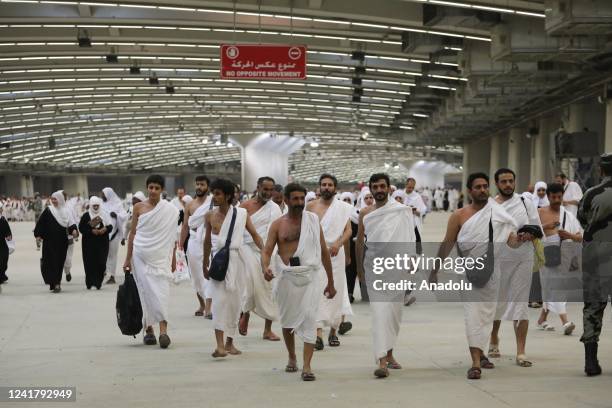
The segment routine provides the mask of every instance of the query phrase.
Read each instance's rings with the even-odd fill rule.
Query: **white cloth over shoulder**
[[[229,260],[226,276],[224,281],[210,280],[210,289],[212,300],[212,304],[213,324],[216,330],[221,330],[229,337],[234,337],[238,325],[241,303],[241,297],[245,272],[244,268],[243,255],[241,250],[247,217],[247,211],[243,208],[230,206],[224,220],[213,249],[213,254],[216,254],[221,248],[225,246],[229,230],[234,209],[236,210],[235,224],[231,238]]]
[[[276,270],[278,274],[273,289],[274,300],[278,303],[281,327],[291,329],[306,343],[314,344],[316,340],[316,320],[319,301],[319,285],[321,263],[320,234],[321,229],[317,215],[308,211],[303,211],[302,216],[300,237],[297,248],[293,256],[300,258],[300,266],[289,266],[283,263],[280,256],[276,256]]]
[[[178,211],[165,200],[161,200],[154,209],[144,214],[140,215],[133,240],[133,272],[138,288],[143,311],[144,327],[168,320],[169,283],[172,278],[171,267],[171,260],[174,243],[174,232]]]
[[[261,251],[257,248],[249,232],[245,230],[243,250],[245,269],[245,282],[242,301],[242,312],[253,312],[264,319],[273,321],[278,319],[278,309],[272,298],[273,281],[265,281],[261,265]],[[251,220],[258,234],[262,239],[265,244],[269,229],[273,221],[282,216],[280,208],[277,204],[269,200],[258,210],[251,216]]]
[[[572,181],[568,181],[568,183],[564,187],[563,201],[579,201],[583,198],[583,193],[581,188],[576,182]],[[578,205],[569,204],[564,206],[569,213],[570,213],[575,217],[577,216]]]
[[[406,194],[404,200],[404,204],[416,208],[420,215],[415,215],[415,223],[420,233],[422,230],[422,220],[427,211],[427,207],[424,202],[420,194],[413,190],[410,194]]]
[[[108,214],[115,213],[117,217],[112,219],[112,225],[113,229],[108,239],[118,238],[120,240],[124,238],[125,230],[125,224],[127,221],[128,215],[124,208],[121,200],[111,187],[105,187],[102,191],[106,200],[103,204],[103,208]],[[175,226],[176,224],[176,216],[175,218]]]
[[[210,290],[210,282],[205,279],[203,275],[203,233],[205,229],[205,214],[209,211],[212,198],[209,194],[205,199],[204,203],[197,208],[188,218],[189,238],[189,242],[186,255],[187,256],[191,279],[194,288],[201,298],[206,299],[211,297]]]
[[[384,206],[376,209],[365,216],[363,220],[365,233],[368,242],[385,243],[402,243],[415,242],[414,224],[412,211],[409,207],[390,199]],[[402,316],[403,302],[375,301],[370,301],[370,307],[372,319],[372,332],[374,357],[377,362],[381,358],[386,356],[388,351],[394,348],[399,333]],[[364,263],[371,264],[371,260],[380,255],[375,253],[371,249],[367,249]]]
[[[317,319],[319,328],[326,326],[334,328],[338,328],[342,320],[342,315],[353,315],[348,296],[345,268],[345,252],[343,244],[335,257],[331,257],[332,270],[336,292],[336,296],[330,300],[322,293],[327,282],[324,269],[320,269],[321,274],[320,303]],[[345,202],[338,200],[333,200],[331,204],[320,221],[326,243],[328,247],[332,245],[340,239],[353,211],[353,206]]]
[[[457,238],[457,244],[464,256],[478,257],[486,253],[489,237],[489,222],[492,221],[493,231],[493,242],[500,243],[505,243],[512,232],[516,231],[517,227],[511,216],[493,199],[489,198],[488,202],[483,208],[473,215],[462,225]],[[484,350],[487,345],[496,311],[500,284],[499,245],[497,245],[495,251],[494,271],[490,279],[484,287],[480,288],[473,287],[469,294],[469,301],[463,301],[466,332],[469,347],[477,348]]]

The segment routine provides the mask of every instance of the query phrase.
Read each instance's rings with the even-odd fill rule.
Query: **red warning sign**
[[[248,79],[271,80],[301,80],[306,79],[306,61],[307,47],[295,45],[221,45],[221,62],[220,75],[222,79]]]

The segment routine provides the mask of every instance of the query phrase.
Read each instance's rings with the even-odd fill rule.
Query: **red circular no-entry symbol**
[[[288,55],[291,59],[295,60],[299,59],[302,55],[302,52],[300,48],[298,47],[293,47],[289,49],[288,54]]]

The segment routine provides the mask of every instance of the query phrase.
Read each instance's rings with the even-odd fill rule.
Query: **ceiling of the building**
[[[377,168],[391,168],[423,159],[442,160],[455,165],[461,160],[461,141],[511,121],[508,108],[523,107],[568,79],[576,79],[574,62],[600,54],[604,42],[581,44],[592,50],[560,60],[543,56],[517,61],[504,55],[482,75],[468,57],[479,50],[496,47],[495,33],[501,23],[544,27],[544,4],[540,1],[498,0],[443,1],[433,0],[259,0],[244,1],[158,0],[95,1],[49,0],[0,0],[0,167],[23,166],[93,170],[135,171],[156,168],[179,170],[195,166],[240,161],[240,149],[230,143],[233,136],[269,133],[303,138],[307,143],[289,159],[292,177],[305,181],[324,171],[335,171],[341,180],[353,180]],[[236,43],[308,45],[307,81],[219,80],[219,45]],[[522,64],[538,63],[539,58],[559,63],[552,72],[525,71]],[[79,46],[78,38],[90,38],[91,47]],[[481,96],[485,73],[489,94]],[[107,62],[107,55],[117,56],[117,62]],[[159,84],[150,84],[149,77],[158,77]],[[129,73],[132,66],[140,69],[140,73]]]

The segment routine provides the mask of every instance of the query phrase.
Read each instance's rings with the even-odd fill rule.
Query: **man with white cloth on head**
[[[210,182],[207,176],[202,175],[195,177],[195,199],[188,204],[185,205],[183,222],[181,226],[181,233],[179,241],[179,248],[184,250],[183,246],[189,236],[189,242],[187,248],[186,255],[192,283],[196,292],[196,296],[200,307],[194,313],[195,316],[203,316],[208,319],[212,318],[211,308],[212,304],[209,283],[204,277],[202,268],[203,262],[203,245],[205,226],[205,216],[213,207],[212,195],[209,194],[209,186]]]
[[[176,261],[175,256],[176,230],[178,211],[175,207],[160,197],[164,187],[164,179],[158,175],[151,175],[146,179],[149,200],[138,203],[134,206],[132,227],[130,233],[126,257],[123,267],[124,272],[132,272],[137,285],[143,312],[143,321],[145,329],[144,344],[153,346],[157,343],[154,332],[153,325],[159,323],[160,330],[159,343],[160,347],[166,349],[170,344],[170,339],[167,333],[169,297],[170,284]]]
[[[278,320],[278,309],[272,298],[272,290],[273,282],[266,281],[261,271],[261,252],[249,234],[245,233],[242,250],[243,251],[246,271],[244,285],[244,290],[241,309],[242,313],[239,325],[239,333],[243,336],[247,335],[250,313],[253,312],[265,320],[263,339],[271,341],[280,341],[279,337],[271,331],[272,322]],[[242,203],[241,207],[246,209],[258,234],[265,244],[271,223],[282,216],[281,209],[271,199],[275,184],[274,179],[265,176],[258,179],[256,196]]]
[[[289,209],[287,214],[273,222],[268,233],[268,238],[262,254],[262,267],[266,280],[271,281],[274,277],[273,269],[277,273],[273,293],[279,308],[279,313],[283,336],[288,352],[288,362],[285,372],[298,372],[294,334],[298,335],[304,342],[303,357],[303,367],[301,377],[303,381],[312,381],[316,378],[312,371],[311,364],[316,338],[316,327],[317,311],[320,301],[321,280],[323,275],[319,272],[323,264],[328,282],[323,292],[329,298],[336,296],[331,261],[321,226],[317,215],[304,210],[305,204],[306,189],[298,184],[291,183],[286,186],[284,191],[285,201]],[[274,257],[275,266],[271,266],[274,249],[278,246],[278,253]]]
[[[466,186],[473,203],[454,212],[449,219],[446,234],[438,252],[438,258],[443,260],[447,258],[456,243],[464,258],[476,260],[485,256],[488,251],[490,229],[493,233],[492,243],[506,243],[517,248],[522,241],[521,236],[516,234],[517,228],[513,218],[493,199],[489,197],[489,179],[485,173],[474,173],[469,175]],[[494,364],[487,359],[484,352],[488,342],[496,312],[500,281],[499,250],[498,244],[494,248],[494,260],[490,277],[482,287],[472,286],[471,290],[462,291],[466,332],[472,365],[467,374],[467,379],[481,379],[481,368],[488,369],[494,368]],[[438,268],[433,268],[430,277],[430,282],[437,282]]]
[[[563,200],[562,204],[567,211],[576,217],[579,203],[583,196],[583,192],[579,184],[574,181],[570,181],[567,176],[563,173],[559,173],[556,177],[555,181],[563,186]]]
[[[377,252],[386,248],[387,244],[400,243],[415,243],[415,232],[414,217],[410,208],[389,198],[390,182],[388,175],[383,173],[378,173],[371,176],[369,182],[369,188],[373,195],[376,204],[362,209],[359,215],[359,223],[356,247],[356,254],[360,276],[363,276],[364,268],[370,269],[374,259],[383,255]],[[372,327],[373,348],[375,359],[379,366],[373,374],[378,378],[384,378],[389,376],[389,369],[402,369],[401,365],[394,359],[393,352],[401,324],[403,300],[403,290],[399,299],[388,299],[385,293],[385,299],[373,299],[373,293],[368,286],[369,293]],[[366,237],[369,243],[378,244],[377,249],[365,248]],[[371,271],[367,270],[369,277]]]
[[[119,246],[120,242],[123,246],[125,243],[124,230],[124,226],[128,219],[128,215],[123,206],[122,200],[117,195],[112,188],[107,187],[102,190],[103,208],[111,217],[112,221],[112,229],[111,234],[109,237],[109,251],[107,260],[106,271],[110,276],[106,283],[108,284],[112,284],[116,283],[115,276]]]
[[[218,179],[211,183],[210,188],[216,208],[205,215],[205,230],[203,267],[204,277],[209,280],[212,299],[212,312],[216,343],[216,348],[212,355],[214,357],[226,357],[228,353],[234,355],[242,354],[235,346],[234,340],[239,321],[242,295],[244,289],[245,271],[244,255],[242,247],[245,230],[250,234],[255,244],[260,249],[264,246],[251,221],[246,209],[236,207],[232,204],[235,198],[235,186],[230,180]],[[211,250],[213,258],[222,248],[226,246],[228,237],[230,237],[228,267],[223,281],[210,279],[209,268],[211,260]],[[214,247],[212,240],[212,235],[217,235]],[[227,341],[224,345],[224,336],[227,336]]]
[[[330,254],[335,288],[337,293],[335,297],[331,299],[321,295],[317,319],[317,331],[316,350],[322,350],[324,346],[322,338],[323,327],[330,327],[330,332],[328,338],[328,345],[335,348],[341,344],[336,334],[344,316],[353,315],[348,294],[345,266],[347,261],[346,257],[345,246],[351,238],[351,231],[350,218],[353,211],[353,206],[335,198],[337,185],[337,178],[330,174],[322,174],[319,179],[320,198],[307,204],[306,210],[315,213],[319,217],[325,240]]]
[[[502,247],[499,260],[501,275],[499,298],[487,357],[494,358],[502,357],[499,350],[499,339],[498,335],[502,320],[512,321],[517,344],[516,363],[521,367],[532,367],[532,362],[526,359],[525,350],[529,322],[528,305],[532,278],[534,259],[534,250],[533,241],[537,236],[527,233],[523,235],[526,241],[518,248]],[[495,199],[515,221],[519,229],[526,225],[536,226],[541,231],[541,224],[537,209],[533,201],[515,193],[516,176],[513,170],[506,168],[499,168],[494,175],[496,185],[499,192]]]

